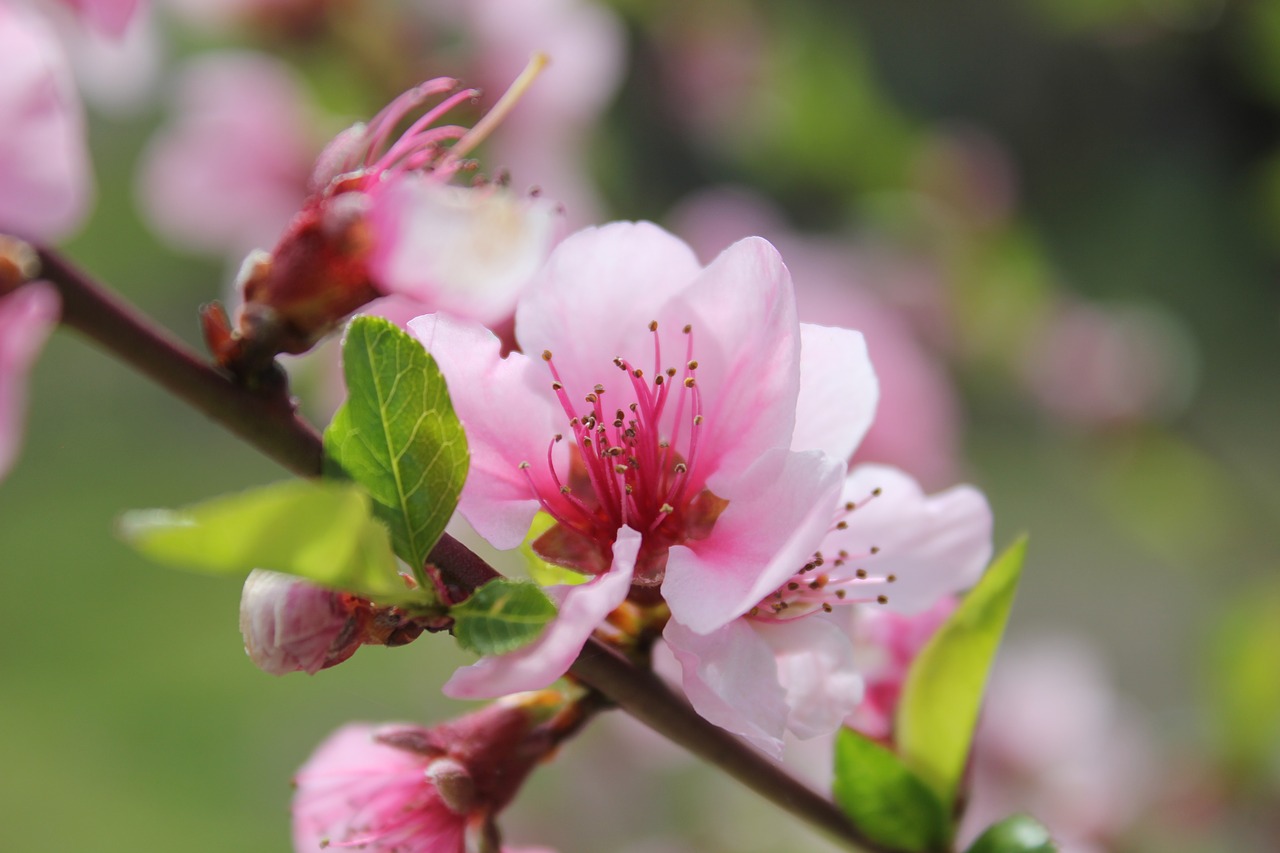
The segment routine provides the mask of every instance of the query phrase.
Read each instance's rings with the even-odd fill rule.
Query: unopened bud
[[[314,585],[292,576],[256,569],[246,579],[241,599],[240,626],[248,655],[258,667],[269,673],[279,675],[299,671],[311,674],[342,662],[351,656],[361,643],[359,600],[346,594]]]

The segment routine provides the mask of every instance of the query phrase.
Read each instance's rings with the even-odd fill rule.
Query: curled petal
[[[630,588],[642,535],[629,528],[621,528],[614,544],[612,566],[608,572],[585,584],[551,587],[546,591],[559,601],[559,614],[534,643],[504,655],[483,658],[475,664],[458,669],[442,689],[447,696],[463,699],[489,698],[546,687],[566,673],[592,633],[614,609],[624,601]]]

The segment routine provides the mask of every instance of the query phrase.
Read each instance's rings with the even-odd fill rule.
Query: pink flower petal
[[[614,609],[624,601],[630,588],[641,537],[638,532],[625,527],[619,530],[614,546],[613,565],[607,573],[585,584],[551,587],[546,591],[560,601],[559,614],[534,643],[505,655],[483,658],[475,664],[458,669],[442,689],[446,695],[461,699],[491,698],[517,692],[544,688],[566,673],[592,633]]]
[[[801,323],[801,352],[800,385],[795,427],[791,447],[798,451],[817,449],[841,459],[849,459],[873,423],[879,396],[879,385],[861,332]]]
[[[4,74],[0,76],[0,169],[0,230],[16,232],[27,238],[48,239],[64,235],[78,225],[88,205],[91,189],[82,109],[62,47],[48,25],[20,7],[0,4],[0,56],[4,56]]]
[[[225,253],[238,261],[248,250],[272,246],[302,204],[317,143],[310,136],[311,119],[302,85],[290,67],[264,54],[230,51],[203,55],[187,64],[178,79],[174,118],[150,141],[143,158],[138,191],[151,224],[159,234],[179,246],[209,253]]]
[[[749,610],[798,571],[814,555],[830,526],[844,470],[844,462],[814,451],[802,453],[776,449],[765,454],[722,494],[729,502],[707,537],[670,550],[662,592],[675,618],[696,633],[709,633]]]
[[[780,758],[789,713],[786,693],[779,681],[773,648],[744,620],[735,620],[708,634],[696,633],[672,619],[664,630],[664,637],[682,669],[682,683],[686,695],[697,712],[707,720],[743,738],[773,757]]]
[[[138,0],[63,0],[86,24],[104,35],[118,38],[122,36],[138,10],[139,4]]]
[[[697,276],[701,269],[691,250],[684,243],[651,223],[618,222],[574,233],[559,244],[526,292],[516,312],[516,334],[523,350],[533,356],[550,349],[567,388],[578,394],[590,390],[595,384],[617,382],[619,373],[612,360],[619,355],[647,369],[653,363],[653,342],[648,323],[659,318],[662,307]],[[662,328],[665,362],[681,363],[685,346],[677,328]]]
[[[384,292],[403,294],[444,311],[491,325],[512,316],[517,298],[549,254],[557,222],[554,203],[541,198],[521,198],[502,188],[448,186],[416,174],[406,174],[384,186],[374,196],[371,224],[377,236],[377,247],[370,263],[372,276]]]
[[[846,716],[861,702],[864,692],[863,681],[856,668],[853,647],[846,632],[818,614],[779,622],[768,622],[746,619],[754,630],[770,647],[775,657],[779,680],[786,693],[786,703],[789,709],[787,729],[800,738],[805,739],[832,734],[841,726]]]
[[[662,315],[669,325],[693,325],[693,356],[699,363],[697,379],[702,395],[705,417],[702,442],[693,479],[706,475],[709,488],[718,493],[723,479],[736,476],[772,447],[787,446],[794,427],[799,381],[800,339],[790,276],[776,250],[761,238],[749,238],[734,244],[719,255]]]
[[[896,581],[884,588],[890,610],[906,614],[918,613],[935,605],[939,599],[968,588],[978,580],[991,557],[992,515],[984,496],[971,486],[960,485],[928,497],[911,477],[891,467],[865,464],[854,469],[845,483],[842,499],[856,502],[857,508],[847,517],[847,529],[834,531],[823,544],[824,551],[847,550],[873,575],[895,575]],[[869,554],[874,546],[879,553]]]
[[[529,482],[530,475],[548,491],[555,491],[545,459],[552,436],[563,428],[556,419],[563,415],[551,394],[538,386],[550,385],[542,364],[516,352],[502,359],[499,340],[487,329],[478,324],[438,315],[428,315],[409,321],[409,328],[437,361],[447,381],[453,405],[467,433],[471,465],[458,507],[477,532],[497,548],[508,549],[520,545],[540,505]],[[564,444],[556,446],[557,467],[563,467]],[[526,473],[518,467],[523,460],[532,463]]]
[[[21,441],[25,416],[27,376],[47,337],[59,319],[60,303],[56,290],[49,284],[38,282],[24,286],[0,299],[0,480],[7,474],[16,458]]]

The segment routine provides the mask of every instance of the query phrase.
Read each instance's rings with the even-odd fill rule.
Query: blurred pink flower
[[[534,184],[562,205],[573,228],[599,221],[601,204],[585,168],[587,136],[621,81],[625,60],[625,31],[615,14],[603,5],[582,0],[524,0],[518,4],[497,0],[470,0],[462,5],[461,17],[473,44],[474,60],[480,83],[488,90],[499,93],[520,70],[531,55],[539,51],[551,57],[549,65],[505,122],[504,133],[492,140],[490,160],[511,170],[518,188]]]
[[[913,474],[931,488],[956,481],[961,417],[959,400],[942,363],[922,343],[906,316],[880,294],[919,290],[915,272],[899,264],[886,264],[873,257],[871,252],[832,241],[803,236],[791,231],[768,201],[745,190],[719,188],[687,199],[672,215],[678,229],[705,258],[720,250],[737,233],[759,233],[780,247],[795,282],[798,314],[802,320],[859,330],[865,335],[870,357],[882,387],[875,420],[859,447],[853,461],[887,463]]]
[[[102,34],[116,38],[120,38],[128,27],[139,7],[139,0],[62,0],[83,22]]]
[[[510,801],[529,772],[553,745],[535,729],[535,720],[528,709],[514,703],[498,703],[432,728],[401,724],[382,725],[350,724],[331,735],[296,774],[293,808],[293,843],[299,853],[330,848],[352,848],[396,853],[465,853],[467,839],[490,834],[492,817]]]
[[[56,290],[49,284],[38,282],[25,285],[0,298],[0,480],[6,476],[17,457],[25,420],[27,376],[47,337],[59,319],[60,305]]]
[[[301,84],[288,65],[264,54],[226,52],[205,54],[189,62],[176,81],[173,101],[176,111],[169,124],[154,136],[143,156],[138,188],[145,212],[154,230],[180,247],[227,255],[237,263],[249,249],[272,245],[302,204],[313,162],[321,144],[312,136],[315,123]]]
[[[970,799],[960,833],[961,839],[972,839],[990,824],[1017,810],[1032,814],[1049,828],[1063,853],[1112,850],[1112,842],[1137,817],[1151,791],[1150,773],[1152,758],[1148,735],[1134,711],[1120,699],[1106,681],[1101,660],[1081,641],[1063,638],[1005,649],[993,673],[973,749]]]
[[[293,576],[255,569],[245,580],[240,607],[240,628],[248,655],[259,668],[271,674],[278,675],[301,671],[310,674],[345,661],[355,652],[362,642],[360,619],[361,602],[351,595],[312,584]]]
[[[872,604],[856,616],[879,617],[878,608],[892,609],[904,625],[915,614],[932,614],[949,595],[972,585],[979,578],[991,555],[991,513],[983,495],[969,486],[958,486],[934,496],[925,496],[913,479],[889,467],[857,466],[846,480],[836,518],[818,550],[795,574],[736,621],[701,636],[672,619],[663,634],[683,669],[684,690],[700,714],[778,757],[785,731],[806,739],[834,733],[863,699],[863,682],[850,637],[848,605]]]
[[[911,664],[955,608],[958,599],[945,595],[932,607],[916,614],[906,615],[883,608],[865,608],[855,614],[852,631],[859,671],[863,674],[866,685],[866,697],[846,719],[845,724],[870,737],[885,741],[891,741],[895,716],[903,686]]]
[[[1032,349],[1023,362],[1023,378],[1030,392],[1048,414],[1073,425],[1093,427],[1140,422],[1168,415],[1180,409],[1188,400],[1194,379],[1193,347],[1187,334],[1172,317],[1153,308],[1109,307],[1077,301],[1062,304],[1049,320],[1047,329],[1032,340]]]
[[[66,234],[80,224],[91,197],[91,182],[82,109],[62,47],[48,25],[26,9],[0,3],[0,124],[5,129],[0,135],[0,229],[31,239],[52,239]]]
[[[641,533],[632,594],[655,604],[660,594],[676,617],[692,631],[709,632],[730,622],[783,582],[812,555],[827,530],[847,458],[871,421],[877,388],[858,333],[801,326],[795,318],[790,279],[774,248],[755,238],[734,244],[704,270],[684,243],[649,223],[615,223],[573,235],[559,245],[528,289],[516,315],[516,336],[523,351],[501,358],[498,338],[482,327],[438,316],[419,318],[409,326],[438,361],[449,382],[456,410],[468,432],[473,473],[464,488],[459,509],[477,531],[499,549],[519,545],[539,509],[558,522],[533,545],[544,558],[597,577],[616,569],[615,539],[624,527]]]

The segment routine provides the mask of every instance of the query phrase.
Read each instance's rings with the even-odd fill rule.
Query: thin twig
[[[287,397],[250,391],[213,366],[52,251],[40,249],[41,278],[57,286],[63,301],[63,322],[226,428],[293,473],[306,477],[318,476],[322,470],[322,440],[318,433],[299,417]],[[891,853],[891,849],[868,840],[834,804],[788,774],[781,767],[701,717],[651,672],[639,667],[592,638],[570,671],[632,716],[722,770],[771,801],[849,845],[876,853]],[[428,556],[451,584],[470,592],[499,574],[464,545],[446,534]]]

